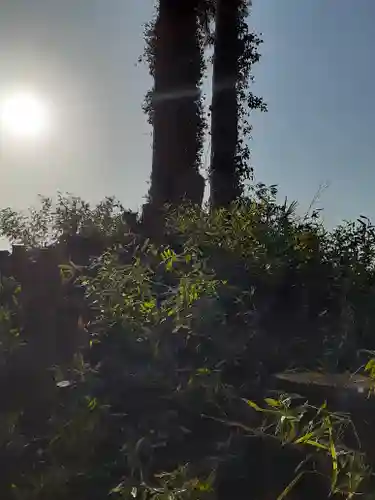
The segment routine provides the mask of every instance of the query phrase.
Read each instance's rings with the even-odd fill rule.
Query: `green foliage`
[[[43,247],[56,242],[62,235],[79,233],[85,235],[99,234],[103,236],[111,236],[120,230],[124,230],[124,224],[121,217],[125,207],[114,197],[107,197],[93,207],[79,197],[68,194],[57,193],[56,201],[49,197],[39,196],[39,206],[29,208],[28,212],[19,212],[8,207],[0,210],[0,234],[14,244],[21,244],[27,247]]]
[[[253,170],[250,164],[251,150],[250,152],[249,141],[251,139],[252,127],[249,117],[253,111],[257,110],[263,112],[267,111],[267,105],[262,97],[257,96],[252,92],[251,87],[254,81],[253,67],[260,59],[259,48],[263,42],[261,36],[249,30],[248,18],[250,14],[252,4],[247,0],[243,0],[240,7],[238,27],[240,53],[238,60],[238,75],[237,88],[239,111],[238,138],[239,136],[236,162],[237,174],[239,179],[241,192],[245,189],[246,182],[253,179]]]
[[[255,186],[249,191],[248,196],[228,209],[211,212],[186,206],[168,214],[164,243],[158,246],[140,235],[132,235],[125,246],[108,245],[104,254],[81,270],[77,284],[84,288],[90,318],[88,324],[89,348],[77,354],[69,366],[52,366],[56,385],[43,426],[28,423],[30,409],[12,366],[31,357],[29,343],[23,332],[22,290],[13,279],[2,277],[0,320],[0,365],[19,399],[15,407],[0,407],[0,463],[7,473],[0,477],[0,488],[3,498],[103,499],[110,493],[113,498],[194,499],[215,499],[220,472],[238,441],[245,443],[249,435],[274,441],[287,458],[289,451],[297,448],[301,462],[293,477],[276,492],[280,500],[293,493],[310,473],[307,467],[313,462],[322,463],[323,473],[331,492],[349,498],[362,489],[369,475],[365,458],[357,445],[348,447],[344,438],[352,427],[349,418],[326,407],[315,408],[306,403],[296,403],[291,396],[267,396],[269,375],[292,366],[309,368],[356,369],[361,364],[356,351],[372,348],[373,315],[371,305],[373,297],[373,229],[369,222],[346,223],[332,231],[326,231],[315,214],[304,218],[297,217],[295,204],[277,204],[275,187]],[[2,231],[14,240],[42,246],[57,239],[64,231],[81,233],[89,222],[99,235],[111,236],[121,229],[120,207],[111,199],[94,209],[74,198],[59,198],[56,205],[43,200],[42,209],[27,216],[3,210]],[[256,470],[250,488],[256,488]],[[365,369],[373,376],[371,362]],[[66,263],[61,271],[69,273]]]
[[[237,287],[237,302],[244,301],[247,311],[256,309],[258,319],[265,318],[267,333],[274,332],[276,341],[281,339],[280,349],[287,351],[286,355],[293,360],[298,359],[301,367],[310,368],[320,362],[328,370],[356,369],[359,361],[355,355],[363,345],[372,348],[374,323],[373,309],[370,305],[373,299],[374,273],[374,229],[370,222],[362,218],[355,222],[346,222],[329,232],[325,229],[316,212],[302,218],[295,213],[296,203],[278,205],[276,201],[276,189],[261,184],[251,188],[246,198],[230,208],[209,212],[193,208],[178,210],[173,215],[169,225],[171,231],[185,238],[189,246],[196,246],[213,266],[218,278],[228,280],[229,285]],[[294,346],[300,353],[294,358]]]
[[[312,453],[322,454],[330,462],[331,474],[331,494],[339,493],[348,499],[359,493],[362,481],[368,477],[370,471],[368,466],[364,463],[362,454],[344,446],[341,440],[344,428],[353,427],[348,415],[329,412],[325,403],[319,408],[312,407],[306,403],[298,406],[293,406],[291,397],[285,395],[277,399],[265,398],[266,407],[262,408],[251,401],[246,402],[257,411],[266,415],[267,419],[264,426],[271,435],[277,437],[284,445],[299,446],[313,449]],[[292,481],[279,496],[278,500],[284,499],[308,471],[301,469]]]

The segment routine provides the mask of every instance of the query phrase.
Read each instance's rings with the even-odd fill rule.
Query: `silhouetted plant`
[[[157,244],[140,235],[132,234],[111,200],[98,211],[82,202],[67,206],[65,198],[59,198],[56,206],[46,201],[41,213],[31,211],[31,218],[3,210],[2,231],[15,240],[42,245],[58,240],[63,232],[82,234],[88,220],[94,232],[104,237],[105,249],[97,258],[82,265],[79,272],[64,260],[62,270],[78,277],[76,285],[84,289],[87,312],[87,349],[77,351],[70,363],[52,367],[56,386],[42,427],[32,423],[25,402],[29,395],[16,380],[15,355],[27,360],[30,346],[23,330],[23,301],[18,282],[3,278],[0,324],[3,377],[12,387],[17,398],[16,413],[5,405],[0,412],[4,441],[0,448],[0,461],[6,474],[0,476],[0,488],[5,498],[70,498],[98,500],[110,493],[116,498],[224,498],[229,487],[236,496],[262,491],[260,464],[253,461],[252,453],[274,456],[275,480],[273,494],[282,498],[294,489],[321,498],[331,490],[349,495],[365,487],[369,472],[358,449],[346,449],[339,430],[348,420],[331,411],[294,403],[290,398],[269,398],[264,402],[272,373],[292,367],[337,370],[342,365],[355,371],[361,362],[356,350],[371,349],[373,278],[373,232],[370,222],[348,223],[328,232],[316,216],[298,218],[295,204],[276,203],[276,188],[259,184],[229,209],[209,210],[188,206],[168,211],[163,242]],[[315,458],[296,471],[283,468],[289,453],[295,467],[312,453]],[[235,469],[253,477],[251,485],[228,469],[233,453],[237,459]],[[308,473],[316,457],[320,475]]]

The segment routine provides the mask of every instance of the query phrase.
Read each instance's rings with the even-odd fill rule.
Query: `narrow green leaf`
[[[297,475],[295,477],[283,491],[277,498],[277,500],[282,500],[286,498],[301,478],[303,476],[304,472],[302,471]]]
[[[295,444],[300,444],[304,443],[310,439],[314,434],[313,432],[310,432],[299,438],[295,441]]]
[[[260,407],[254,402],[250,400],[245,399],[245,401],[248,405],[254,409],[259,412],[264,412],[265,410]]]
[[[265,398],[265,402],[270,406],[272,407],[276,407],[276,408],[281,406],[281,405],[280,401],[270,398]]]
[[[329,449],[328,446],[322,444],[316,441],[312,440],[308,440],[304,443],[310,445],[323,450],[326,451],[330,450]]]

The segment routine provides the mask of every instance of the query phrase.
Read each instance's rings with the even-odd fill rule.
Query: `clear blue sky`
[[[26,207],[34,202],[38,193],[53,194],[58,190],[70,191],[92,201],[107,195],[115,194],[128,206],[138,208],[146,191],[151,168],[150,130],[141,111],[141,100],[151,84],[145,67],[135,65],[143,47],[142,25],[152,15],[152,0],[10,0],[1,6],[0,27],[0,98],[15,86],[32,88],[52,103],[54,129],[50,139],[33,145],[0,142],[0,198],[2,206]],[[321,183],[330,183],[321,200],[327,222],[331,224],[363,214],[375,217],[375,201],[372,195],[375,182],[375,114],[373,50],[375,46],[375,0],[253,0],[252,26],[264,35],[263,56],[255,71],[256,81],[255,89],[269,103],[269,113],[253,117],[253,161],[258,180],[279,184],[281,195],[300,201],[302,209],[307,207]]]
[[[254,118],[253,158],[257,176],[266,182],[279,184],[281,194],[299,200],[304,207],[312,198],[320,183],[328,181],[332,184],[322,197],[320,205],[325,207],[326,221],[334,225],[344,218],[353,218],[362,213],[374,217],[375,209],[374,187],[375,183],[375,100],[374,89],[375,69],[373,61],[375,44],[375,2],[371,0],[255,0],[251,24],[264,33],[263,57],[256,71],[257,87],[269,102],[269,114]]]

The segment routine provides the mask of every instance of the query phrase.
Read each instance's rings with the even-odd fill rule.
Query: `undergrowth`
[[[25,214],[6,209],[0,212],[0,232],[12,242],[34,247],[69,245],[69,238],[80,235],[87,241],[102,241],[101,251],[83,266],[62,262],[61,272],[73,277],[84,292],[89,317],[86,327],[89,340],[85,349],[79,350],[70,366],[52,366],[56,383],[54,403],[48,407],[47,425],[36,431],[27,420],[28,410],[22,390],[15,405],[1,407],[0,484],[2,499],[100,499],[107,498],[202,499],[223,498],[228,485],[240,484],[236,475],[226,476],[226,465],[233,456],[243,456],[241,467],[253,463],[241,485],[243,497],[261,498],[260,465],[251,457],[254,440],[261,438],[262,450],[276,447],[282,458],[270,465],[281,470],[291,453],[298,464],[269,486],[275,499],[291,498],[301,487],[305,498],[323,498],[321,491],[345,499],[368,490],[371,468],[362,446],[346,446],[346,434],[356,434],[349,417],[323,404],[316,408],[306,402],[296,403],[291,395],[268,396],[272,374],[292,368],[333,372],[354,371],[369,359],[359,353],[374,350],[374,228],[368,219],[345,223],[331,231],[325,229],[316,212],[302,218],[296,215],[294,204],[277,204],[275,189],[259,185],[229,210],[210,211],[186,206],[167,212],[163,242],[153,243],[141,229],[135,233],[122,216],[123,206],[111,197],[93,208],[78,198],[60,195],[56,201],[43,197],[40,206]],[[5,399],[10,397],[11,387],[17,388],[17,373],[13,368],[19,354],[28,357],[28,340],[24,334],[20,284],[13,279],[2,277],[0,325],[2,374],[8,379]],[[371,361],[366,370],[373,376]],[[232,491],[233,498],[239,498],[237,489]]]

